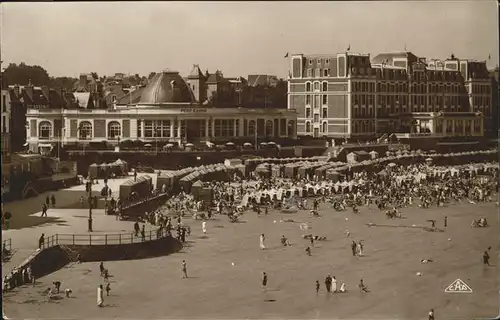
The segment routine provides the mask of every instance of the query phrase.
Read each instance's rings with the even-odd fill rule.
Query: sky
[[[447,1],[287,2],[117,2],[1,3],[1,58],[3,64],[24,62],[31,65],[41,65],[53,76],[77,76],[81,73],[97,72],[101,76],[118,72],[145,75],[167,69],[177,70],[185,77],[196,63],[203,71],[221,70],[226,77],[246,76],[250,74],[269,74],[284,77],[288,76],[289,60],[284,58],[286,53],[322,54],[344,52],[350,44],[352,52],[375,54],[381,52],[409,50],[418,56],[445,59],[453,53],[458,58],[487,60],[490,54],[489,68],[495,67],[499,59],[498,26],[498,6],[496,0]]]

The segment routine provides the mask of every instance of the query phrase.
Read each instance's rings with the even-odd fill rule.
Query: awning
[[[46,143],[40,143],[39,142],[38,147],[47,148],[51,148],[53,147],[52,144]]]
[[[439,142],[436,144],[442,146],[451,145],[472,145],[479,144],[479,141],[467,141],[463,142]]]

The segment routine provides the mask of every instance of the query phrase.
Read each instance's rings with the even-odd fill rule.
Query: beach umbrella
[[[390,163],[386,166],[390,167],[394,167],[397,165],[394,163]]]
[[[184,146],[189,147],[193,147],[194,145],[192,143],[188,143]]]
[[[227,142],[226,145],[229,146],[233,146],[236,145],[232,142]]]
[[[243,146],[248,147],[252,147],[252,144],[247,142],[243,144]]]
[[[153,146],[150,144],[144,144],[144,147],[148,148]]]

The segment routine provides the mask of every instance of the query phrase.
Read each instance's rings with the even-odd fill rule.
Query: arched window
[[[248,135],[250,136],[254,136],[256,133],[256,124],[255,120],[250,120],[248,123]]]
[[[113,121],[108,124],[108,139],[116,139],[121,136],[121,127],[120,123],[116,121]]]
[[[323,133],[327,133],[328,131],[328,126],[327,122],[323,122],[322,127],[322,131]]]
[[[92,125],[90,122],[86,121],[81,121],[79,127],[79,139],[82,140],[91,140],[92,138]]]
[[[311,92],[312,91],[311,88],[311,84],[312,83],[308,82],[306,84],[306,92]]]
[[[291,121],[288,121],[288,136],[293,136],[295,131],[295,122],[293,120],[289,120]]]
[[[327,92],[328,90],[328,84],[327,82],[323,82],[322,85],[322,90],[323,92]]]
[[[311,131],[311,125],[309,121],[307,122],[306,123],[306,127],[305,125],[306,133],[310,133]]]
[[[50,139],[50,138],[52,134],[52,125],[50,122],[46,121],[42,121],[39,125],[39,139]]]
[[[265,126],[265,135],[268,136],[272,136],[273,134],[273,122],[271,120],[267,120]]]

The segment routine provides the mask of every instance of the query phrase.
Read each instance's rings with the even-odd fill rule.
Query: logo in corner
[[[473,292],[471,288],[463,281],[461,279],[457,279],[449,285],[445,290],[446,293],[471,293]]]

